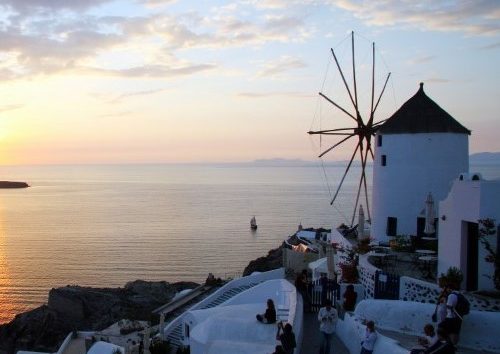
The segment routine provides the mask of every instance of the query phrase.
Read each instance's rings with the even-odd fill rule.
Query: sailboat
[[[252,230],[256,230],[258,226],[257,225],[256,219],[255,216],[253,216],[250,221],[250,226]]]

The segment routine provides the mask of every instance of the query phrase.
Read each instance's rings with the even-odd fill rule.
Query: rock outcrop
[[[4,181],[0,181],[0,189],[17,188],[26,188],[30,186],[25,182]]]
[[[55,352],[68,333],[74,330],[102,330],[118,320],[125,318],[135,320],[150,320],[152,310],[170,301],[177,292],[189,288],[195,288],[197,284],[189,282],[168,283],[164,281],[158,282],[149,282],[138,280],[126,284],[124,288],[97,288],[74,286],[69,286],[53,289],[49,293],[48,304],[16,316],[11,322],[0,326],[0,354],[6,353],[10,354],[23,349],[27,350]]]
[[[245,268],[243,272],[243,277],[251,274],[254,272],[263,272],[275,269],[281,268],[283,263],[282,260],[282,245],[280,247],[270,250],[266,256],[260,257],[254,260],[250,261],[246,268]]]

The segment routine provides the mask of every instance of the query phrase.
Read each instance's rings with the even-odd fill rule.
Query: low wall
[[[355,310],[355,315],[361,320],[373,320],[377,327],[385,329],[413,335],[422,335],[423,327],[428,323],[432,323],[431,317],[434,312],[435,305],[431,304],[406,301],[392,300],[364,300],[358,304]],[[466,348],[489,351],[493,352],[500,353],[500,341],[498,338],[498,328],[500,328],[500,312],[494,312],[478,311],[472,310],[469,315],[465,316],[461,332],[459,345]]]
[[[431,283],[413,278],[409,277],[403,276],[400,279],[400,288],[399,299],[405,301],[411,301],[425,303],[435,304],[442,289],[436,284]],[[463,293],[470,303],[471,310],[484,311],[492,311],[496,312],[500,311],[500,300],[488,298],[468,293]]]
[[[368,255],[359,255],[359,262],[358,269],[359,273],[360,281],[364,288],[364,298],[367,299],[374,298],[375,284],[375,275],[378,270],[379,269],[372,265],[368,261]]]
[[[345,314],[344,320],[338,320],[337,324],[336,333],[337,335],[342,341],[351,354],[358,354],[361,350],[361,342],[364,336],[366,327],[361,322],[359,319],[349,314]],[[397,341],[377,333],[377,338],[374,349],[374,354],[408,354],[408,350],[400,346]]]

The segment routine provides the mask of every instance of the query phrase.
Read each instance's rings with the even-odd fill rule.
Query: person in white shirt
[[[366,325],[365,337],[361,343],[361,354],[372,354],[373,352],[375,343],[377,339],[377,334],[375,331],[374,322],[372,321],[368,321]]]
[[[462,323],[462,318],[457,315],[456,308],[458,302],[458,298],[454,288],[452,288],[448,295],[446,303],[447,308],[447,312],[445,320],[439,325],[445,329],[448,335],[449,339],[452,344],[456,346],[458,342]]]
[[[325,307],[320,308],[318,315],[318,320],[320,323],[320,330],[322,333],[322,340],[320,348],[320,354],[330,354],[331,346],[332,341],[335,330],[338,317],[337,310],[333,308],[331,300],[325,300]]]

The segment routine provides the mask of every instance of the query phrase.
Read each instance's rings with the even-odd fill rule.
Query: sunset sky
[[[350,78],[350,31],[356,32],[356,61],[360,83],[360,98],[366,103],[370,95],[371,41],[376,42],[377,89],[389,70],[392,74],[377,119],[384,119],[415,93],[421,80],[427,94],[471,131],[470,152],[500,151],[498,135],[500,104],[500,4],[499,0],[455,1],[410,1],[302,0],[183,1],[163,0],[0,0],[0,164],[180,162],[227,162],[279,157],[311,160],[319,153],[319,142],[305,134],[310,128],[351,126],[350,121],[330,105],[318,98],[318,91],[323,90],[347,106],[329,49],[333,47]],[[350,153],[348,146],[331,155],[328,159],[346,159]]]

